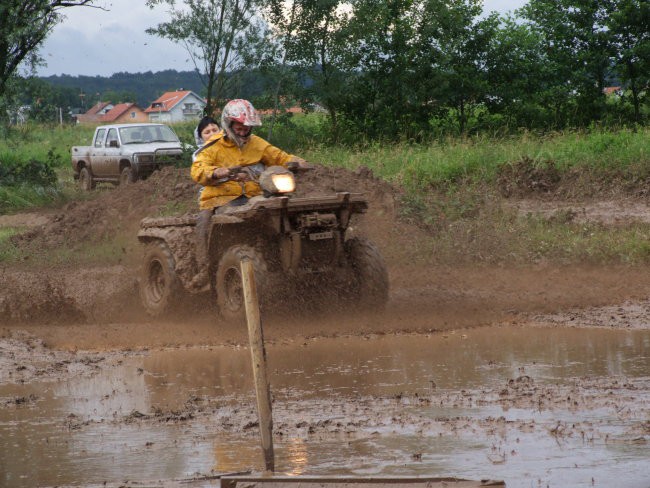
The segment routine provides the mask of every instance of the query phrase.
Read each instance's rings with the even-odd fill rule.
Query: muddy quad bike
[[[346,239],[346,232],[352,216],[366,212],[368,202],[361,194],[341,193],[325,196],[300,198],[291,196],[295,183],[293,174],[284,168],[272,167],[255,175],[265,193],[238,207],[222,207],[211,219],[208,237],[210,288],[221,316],[228,320],[242,320],[245,316],[240,264],[242,257],[248,257],[253,264],[258,294],[263,305],[282,295],[297,293],[302,297],[308,289],[316,290],[315,297],[333,295],[337,305],[373,308],[383,307],[388,297],[388,276],[384,262],[376,246],[367,239],[357,237]],[[141,301],[148,313],[154,316],[168,314],[186,295],[207,291],[192,288],[192,281],[198,270],[194,252],[196,216],[144,218],[137,238],[146,246],[144,260],[139,279]],[[242,169],[233,170],[232,176]]]

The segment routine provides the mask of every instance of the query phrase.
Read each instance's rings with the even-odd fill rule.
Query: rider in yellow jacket
[[[199,273],[194,280],[193,286],[202,287],[208,283],[208,257],[207,244],[209,223],[213,213],[221,207],[243,205],[252,197],[262,194],[261,188],[257,182],[250,179],[248,173],[242,171],[233,178],[229,177],[230,168],[237,166],[243,167],[256,165],[271,166],[285,166],[290,162],[296,162],[301,166],[306,164],[304,160],[285,152],[252,133],[252,127],[261,125],[261,119],[258,113],[249,101],[238,99],[227,103],[222,111],[221,122],[222,130],[208,139],[202,148],[195,153],[191,171],[191,178],[204,187],[199,201],[200,211],[196,226],[196,255],[199,266]]]
[[[247,142],[241,147],[223,131],[212,136],[196,155],[191,170],[191,176],[196,182],[205,187],[201,195],[200,210],[210,209],[224,205],[239,197],[244,196],[248,198],[262,194],[262,190],[256,181],[245,181],[245,177],[241,176],[241,181],[230,180],[219,183],[219,179],[227,176],[227,172],[219,172],[220,169],[225,169],[237,166],[248,166],[261,163],[265,166],[284,166],[291,161],[298,161],[299,159],[272,145],[263,139],[255,135],[250,135]]]

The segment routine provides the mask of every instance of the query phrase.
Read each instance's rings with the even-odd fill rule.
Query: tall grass
[[[599,129],[538,135],[526,132],[515,136],[499,137],[480,136],[439,140],[426,144],[361,142],[354,147],[326,142],[329,138],[326,120],[322,114],[305,114],[288,118],[274,126],[270,142],[288,151],[315,162],[353,169],[366,165],[379,177],[404,186],[411,190],[421,190],[432,187],[449,187],[460,183],[493,182],[501,166],[525,159],[540,165],[552,164],[561,172],[581,167],[595,172],[630,168],[650,174],[650,129],[608,131]],[[0,141],[0,160],[8,154],[17,159],[42,161],[54,159],[62,179],[71,181],[70,147],[74,145],[89,145],[94,131],[93,126],[43,126],[31,124],[11,129],[8,137]],[[51,190],[21,186],[11,189],[3,188],[0,198],[3,211],[46,204],[61,197]],[[173,125],[184,144],[193,144],[194,121]],[[268,125],[257,129],[257,133],[267,138]]]
[[[353,146],[328,143],[327,127],[321,114],[292,117],[287,123],[275,125],[270,142],[288,151],[314,162],[352,169],[366,165],[377,176],[407,188],[400,206],[403,217],[426,229],[423,242],[414,243],[413,248],[424,259],[442,262],[527,262],[540,260],[625,263],[650,261],[650,226],[642,224],[620,228],[536,218],[523,218],[501,207],[498,199],[492,200],[500,167],[523,160],[544,167],[551,165],[560,173],[578,169],[595,174],[619,170],[627,178],[650,176],[650,129],[607,131],[599,129],[538,135],[526,132],[516,136],[496,137],[483,136],[441,139],[425,144],[361,142]],[[91,198],[96,194],[81,193],[73,182],[69,156],[71,145],[89,145],[95,128],[82,126],[66,127],[29,126],[12,130],[8,138],[0,141],[0,160],[55,160],[58,182],[48,187],[26,184],[0,185],[0,213],[38,206],[55,206],[70,199]],[[32,252],[15,248],[7,237],[16,230],[0,232],[0,259],[20,259],[21,252]],[[173,126],[183,142],[193,144],[193,122]],[[102,255],[105,259],[122,260],[116,241],[102,244]],[[42,258],[61,262],[71,259],[69,250],[61,249]],[[160,212],[172,214],[181,211],[173,201]],[[97,249],[94,245],[85,258],[89,263]],[[256,132],[266,138],[266,126]],[[123,242],[130,242],[131,236],[122,236]]]
[[[566,171],[578,167],[598,171],[627,168],[631,166],[650,165],[650,128],[638,131],[624,130],[613,132],[602,131],[557,133],[544,136],[536,136],[529,133],[498,139],[483,137],[460,139],[450,139],[425,145],[411,145],[403,143],[388,145],[372,144],[358,149],[319,145],[308,148],[303,154],[307,159],[352,169],[363,165],[371,168],[376,175],[388,180],[415,188],[422,188],[430,186],[443,186],[461,181],[493,183],[501,165],[525,159],[529,159],[541,165],[550,162],[560,171]]]
[[[70,148],[74,145],[89,145],[94,131],[94,127],[79,125],[73,126],[69,125],[57,126],[34,124],[26,124],[21,126],[12,126],[4,139],[0,139],[0,154],[7,151],[12,152],[15,158],[25,160],[32,159],[43,161],[48,160],[48,153],[54,156],[61,165],[69,164],[70,158]]]

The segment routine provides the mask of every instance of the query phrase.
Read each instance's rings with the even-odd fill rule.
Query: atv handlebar
[[[228,181],[235,181],[258,180],[259,176],[261,172],[254,169],[254,165],[250,165],[244,166],[238,165],[236,166],[228,167],[228,172],[227,176],[215,180],[216,183],[224,183]],[[306,172],[315,169],[310,164],[306,162],[302,165],[294,161],[286,163],[286,168],[290,171],[295,174]],[[246,176],[239,176],[243,174]]]
[[[294,173],[297,173],[309,171],[315,169],[309,163],[305,161],[303,165],[295,161],[291,161],[286,164],[287,169]]]

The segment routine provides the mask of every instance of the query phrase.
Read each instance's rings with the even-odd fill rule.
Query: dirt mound
[[[533,193],[550,193],[556,190],[561,178],[560,173],[552,162],[547,162],[540,164],[529,158],[524,158],[522,160],[500,167],[497,179],[497,183],[499,190],[503,196],[508,197],[527,195]]]
[[[191,180],[188,168],[180,169],[169,167],[155,173],[146,180],[100,192],[92,199],[68,203],[46,223],[14,238],[16,244],[27,244],[40,248],[71,247],[84,242],[99,242],[113,239],[120,234],[131,234],[134,240],[141,218],[155,215],[194,212],[199,209],[197,201],[199,187]],[[394,219],[394,197],[397,191],[387,183],[375,177],[369,169],[361,168],[354,172],[339,168],[316,166],[312,171],[299,175],[296,196],[322,195],[338,192],[362,192],[369,198],[371,212],[388,213]]]
[[[125,186],[99,191],[92,195],[90,199],[71,202],[65,205],[44,225],[33,229],[16,237],[14,241],[19,244],[29,244],[35,247],[53,248],[64,246],[73,248],[78,244],[85,242],[98,242],[113,239],[121,233],[133,232],[138,228],[140,220],[148,215],[157,214],[167,205],[172,204],[181,207],[195,203],[198,187],[189,177],[189,170],[169,167],[155,173],[149,179]]]
[[[624,168],[608,169],[596,169],[585,166],[577,166],[564,171],[559,170],[556,161],[548,160],[540,162],[526,157],[518,161],[504,165],[499,168],[496,180],[498,190],[505,198],[540,197],[555,199],[616,198],[648,198],[650,177],[647,173],[647,168],[641,163]]]

